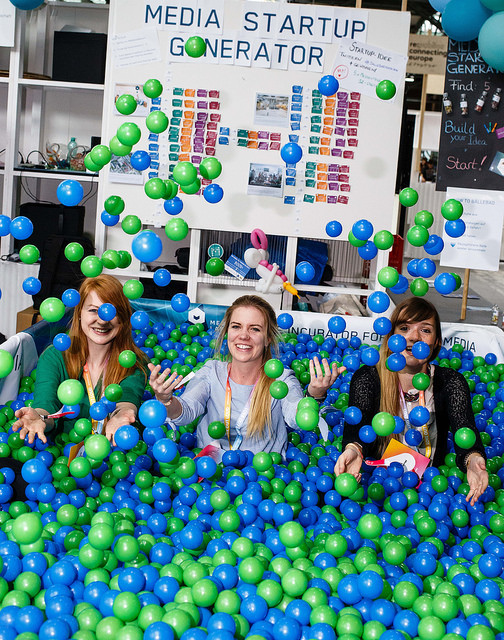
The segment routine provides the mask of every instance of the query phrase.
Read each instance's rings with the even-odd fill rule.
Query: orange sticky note
[[[250,139],[254,139],[254,140],[258,139],[258,132],[256,131],[249,131],[248,134],[248,138]]]
[[[326,136],[331,136],[332,132],[332,127],[328,126],[324,126],[322,130],[322,134]]]
[[[181,144],[190,144],[191,142],[191,140],[190,136],[181,136],[180,139]]]
[[[316,202],[326,202],[326,194],[317,194],[316,197]]]
[[[193,100],[185,100],[184,102],[184,106],[185,108],[189,108],[194,109],[195,105],[195,101]]]
[[[319,190],[327,190],[328,186],[326,182],[317,182],[317,187],[315,187]]]
[[[327,173],[321,172],[317,174],[317,180],[320,181],[327,181],[328,176]]]
[[[334,118],[330,116],[327,116],[323,118],[323,124],[329,126],[333,124],[334,122]]]
[[[184,118],[193,120],[194,118],[194,112],[188,111],[184,111]]]
[[[180,153],[179,156],[179,161],[189,161],[190,159],[189,153]],[[183,151],[190,151],[190,149],[188,150],[184,149]]]
[[[251,140],[247,142],[247,148],[256,149],[258,148],[258,142],[253,140]]]
[[[335,111],[335,107],[334,106],[332,107],[326,107],[324,110],[324,114],[327,115],[334,115]]]
[[[186,127],[192,128],[193,124],[193,121],[189,119],[185,119],[184,121],[183,119],[182,126],[184,128],[188,128]]]
[[[317,163],[317,171],[326,172],[328,172],[328,164],[324,163]]]
[[[320,141],[320,144],[323,146],[329,146],[330,144],[330,138],[326,137],[322,137]]]
[[[336,104],[336,102],[335,98],[329,97],[326,100],[326,107],[334,107]]]
[[[319,154],[323,156],[329,156],[330,154],[330,148],[327,146],[321,146],[319,150]]]
[[[184,94],[185,96],[190,97],[194,97],[195,95],[195,90],[193,89],[185,89]]]

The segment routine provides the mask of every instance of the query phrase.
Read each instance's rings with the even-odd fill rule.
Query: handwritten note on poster
[[[374,98],[378,99],[376,95],[376,85],[383,80],[390,80],[398,87],[403,82],[406,70],[407,58],[394,52],[350,39],[342,39],[333,66],[333,74],[339,81],[342,88],[346,90],[357,91]]]

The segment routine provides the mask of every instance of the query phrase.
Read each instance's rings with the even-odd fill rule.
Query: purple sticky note
[[[334,134],[338,136],[342,136],[345,135],[345,129],[344,127],[336,126],[334,130]]]
[[[499,139],[504,138],[504,127],[500,127],[500,128],[495,130],[496,137]]]
[[[258,138],[261,139],[268,139],[269,137],[269,132],[267,131],[258,131]]]
[[[343,117],[346,115],[346,111],[348,110],[342,108],[338,108],[336,111],[336,116],[339,117]]]
[[[342,150],[338,148],[332,148],[331,151],[331,155],[334,157],[341,157],[342,155]]]
[[[208,93],[206,89],[198,89],[197,92],[197,97],[207,97]]]
[[[328,195],[327,198],[327,203],[330,204],[337,204],[338,198],[335,196]]]
[[[339,186],[337,182],[329,182],[328,184],[329,190],[333,191],[337,191],[339,190]]]
[[[208,104],[207,101],[198,101],[197,104],[197,109],[206,109],[208,108]]]
[[[267,141],[259,141],[258,146],[258,148],[263,150],[267,150],[269,145]]]

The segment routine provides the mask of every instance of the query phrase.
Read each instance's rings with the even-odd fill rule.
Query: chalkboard
[[[104,97],[103,142],[109,141],[123,122],[132,121],[141,126],[142,138],[136,147],[160,156],[143,177],[169,177],[173,163],[182,158],[185,113],[194,110],[193,143],[199,116],[206,118],[205,138],[196,154],[195,143],[188,157],[208,155],[209,141],[214,140],[215,155],[223,164],[223,173],[216,181],[224,190],[223,200],[211,205],[200,195],[181,195],[184,202],[183,216],[190,228],[249,232],[257,226],[269,234],[326,238],[325,224],[335,218],[342,222],[344,239],[355,220],[365,217],[378,229],[395,230],[394,190],[404,83],[398,83],[396,100],[385,101],[342,87],[330,105],[316,90],[322,74],[331,72],[341,36],[361,33],[361,42],[405,55],[407,51],[410,16],[407,12],[352,9],[299,4],[198,0],[199,13],[193,12],[191,1],[147,2],[125,0],[111,5],[109,51]],[[146,102],[145,109],[160,108],[170,117],[170,127],[154,141],[144,125],[145,117],[119,115],[114,109],[114,96],[151,78],[159,78],[165,87],[157,105]],[[123,195],[127,207],[124,214],[135,213],[147,224],[162,227],[169,221],[161,201],[150,200],[144,193],[142,181],[118,180],[107,165],[101,172],[99,201],[113,194]],[[288,41],[279,40],[275,33],[268,32],[270,21],[262,20],[262,32],[251,31],[265,12],[276,15],[282,24],[304,25],[303,34]],[[305,154],[298,166],[286,169],[279,149],[293,137],[298,138]],[[291,52],[292,56],[308,51],[304,67],[289,61],[278,65],[276,57],[259,68],[259,53],[272,50]],[[199,34],[208,42],[206,55],[196,60],[182,54],[184,39]],[[108,229],[104,248],[125,245],[120,225]],[[216,6],[214,16],[222,14],[221,33],[209,33],[204,16]],[[253,177],[266,173],[276,179],[283,169],[283,191],[272,182],[265,185]],[[159,59],[146,62],[145,45],[158,46]],[[336,34],[317,35],[315,23],[331,25]],[[194,16],[198,23],[181,31],[176,23]],[[245,66],[243,56],[250,42],[256,57]],[[125,41],[131,52],[131,59],[117,50]],[[102,246],[103,228],[97,227],[97,246]],[[142,42],[142,51],[135,50],[136,42]]]
[[[457,42],[449,39],[445,80],[444,105],[441,124],[437,181],[437,190],[445,191],[447,187],[461,187],[494,190],[504,190],[504,100],[499,99],[504,88],[504,74],[496,72],[482,59],[477,46],[477,41],[465,42]]]

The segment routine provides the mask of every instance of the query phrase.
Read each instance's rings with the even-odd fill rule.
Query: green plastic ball
[[[188,224],[184,219],[177,217],[178,218],[173,218],[166,224],[165,229],[166,236],[173,241],[180,241],[186,238],[189,230]]]
[[[195,178],[197,179],[191,183],[187,185],[180,185],[182,192],[188,195],[192,195],[198,192],[201,188],[201,181],[199,178]]]
[[[417,212],[414,219],[415,225],[419,225],[423,226],[427,229],[431,227],[434,221],[434,217],[432,213],[426,210],[422,210]]]
[[[158,98],[161,94],[163,90],[163,87],[160,81],[156,79],[148,79],[143,85],[143,92],[147,98],[155,99]]]
[[[411,281],[410,286],[410,290],[413,295],[419,297],[423,297],[428,293],[429,289],[429,285],[427,281],[423,278],[416,278]]]
[[[445,201],[441,207],[441,214],[446,220],[453,221],[458,219],[462,216],[463,212],[463,206],[461,202],[457,200],[452,198]]]
[[[84,254],[84,249],[80,243],[76,242],[72,242],[67,244],[64,250],[64,254],[67,259],[72,262],[77,262],[81,260]]]
[[[18,516],[14,521],[12,525],[12,533],[15,539],[18,544],[31,544],[37,541],[42,536],[43,530],[43,526],[39,514],[33,513],[26,513]]]
[[[410,244],[416,247],[420,247],[425,245],[429,238],[429,233],[427,229],[423,226],[419,225],[414,225],[408,230],[407,235],[407,239]]]
[[[104,391],[104,394],[107,399],[112,402],[118,402],[121,400],[123,393],[122,387],[118,384],[112,383],[107,386]]]
[[[134,96],[130,94],[123,94],[118,97],[115,104],[117,111],[123,115],[130,115],[134,113],[137,107],[137,102]]]
[[[101,257],[101,260],[103,264],[104,268],[110,269],[114,269],[119,267],[120,261],[120,257],[118,251],[111,249],[107,249],[109,250],[104,251]]]
[[[129,146],[133,146],[138,143],[141,137],[141,131],[137,124],[132,122],[128,122],[120,125],[117,130],[116,135],[118,140],[121,144]]]
[[[186,41],[184,47],[185,51],[187,55],[193,58],[198,58],[202,56],[206,53],[206,43],[204,39],[199,36],[190,36]]]
[[[308,408],[306,409],[302,409],[297,411],[296,416],[296,423],[300,429],[309,431],[313,430],[318,426],[319,420],[319,412],[312,409]]]
[[[160,178],[151,178],[145,183],[144,188],[145,193],[149,198],[154,199],[160,199],[165,198],[167,191],[165,182]]]
[[[103,435],[99,434],[95,434],[88,437],[85,442],[85,451],[87,456],[96,460],[101,460],[105,459],[110,452],[111,444],[107,438]]]
[[[287,383],[283,381],[277,380],[272,382],[269,388],[270,394],[273,398],[278,399],[282,399],[286,397],[288,393],[289,389]]]
[[[226,433],[226,428],[223,422],[219,421],[213,421],[208,426],[208,433],[211,438],[217,440],[224,437]]]
[[[266,375],[270,378],[274,379],[279,377],[283,374],[284,370],[284,366],[282,362],[278,359],[269,359],[264,365],[264,371]]]
[[[381,230],[374,235],[373,241],[376,246],[379,250],[386,250],[390,249],[393,245],[394,241],[394,236],[390,231],[386,230]]]
[[[74,379],[69,379],[64,381],[58,386],[57,393],[58,400],[64,405],[77,405],[81,403],[84,397],[85,391],[82,383]]]
[[[414,189],[410,187],[405,187],[407,188],[402,189],[399,195],[399,200],[402,205],[407,207],[414,206],[418,201],[418,192]]]
[[[14,361],[13,357],[9,351],[3,349],[0,349],[0,378],[4,378],[10,374],[14,366]]]
[[[127,368],[133,367],[135,364],[137,359],[136,355],[133,351],[129,350],[124,350],[119,354],[118,359],[119,363],[122,367]]]
[[[206,263],[205,269],[208,274],[215,277],[222,275],[225,269],[225,265],[224,261],[220,258],[213,257],[209,259]]]
[[[382,100],[390,100],[395,96],[396,92],[396,85],[392,81],[388,80],[382,80],[377,84],[376,89],[376,96]]]
[[[20,261],[26,264],[33,264],[39,260],[40,254],[39,250],[36,246],[31,244],[27,244],[22,247],[19,251],[19,255]]]
[[[106,145],[100,144],[96,145],[91,149],[90,154],[92,161],[96,164],[103,167],[105,165],[110,162],[112,156],[111,151]]]
[[[112,137],[109,141],[109,146],[111,153],[122,158],[132,152],[132,145],[122,144],[116,135]]]
[[[104,208],[106,212],[112,215],[120,215],[124,211],[125,207],[125,203],[122,197],[116,195],[112,195],[107,198],[104,203]]]
[[[169,120],[167,116],[162,110],[157,110],[150,113],[147,117],[145,121],[146,125],[150,132],[157,134],[163,133],[168,128]]]
[[[213,180],[217,179],[220,175],[222,171],[222,165],[218,159],[212,156],[203,159],[199,166],[199,171],[201,176],[205,179],[209,180]]]
[[[121,226],[124,232],[130,235],[135,235],[140,231],[142,227],[142,223],[139,217],[133,214],[129,214],[121,221]]]
[[[98,256],[91,255],[85,257],[82,261],[80,266],[82,274],[86,277],[95,277],[101,274],[103,270],[103,264],[101,260]]]
[[[394,287],[398,283],[399,279],[399,273],[394,267],[388,266],[382,268],[378,273],[378,280],[380,284],[384,287],[389,288]]]
[[[351,496],[356,491],[358,487],[358,483],[356,478],[352,475],[348,473],[342,473],[336,477],[335,482],[335,488],[338,493],[342,496],[347,497]]]
[[[460,447],[464,449],[471,449],[475,445],[476,439],[476,435],[473,430],[467,427],[462,427],[455,432],[454,439],[455,443]]]
[[[371,425],[373,429],[378,436],[384,437],[388,436],[392,434],[395,428],[396,423],[394,417],[390,413],[384,412],[378,412],[372,419]]]
[[[197,170],[195,166],[190,162],[186,161],[182,161],[177,163],[173,170],[173,178],[179,185],[184,186],[191,185],[197,178]]]
[[[65,307],[63,303],[60,299],[53,297],[49,297],[42,302],[40,306],[40,314],[45,321],[50,322],[56,322],[60,321],[63,317],[65,312]]]
[[[123,288],[123,293],[128,299],[133,300],[140,298],[143,294],[144,288],[143,284],[138,280],[134,279],[130,279],[124,283]]]

